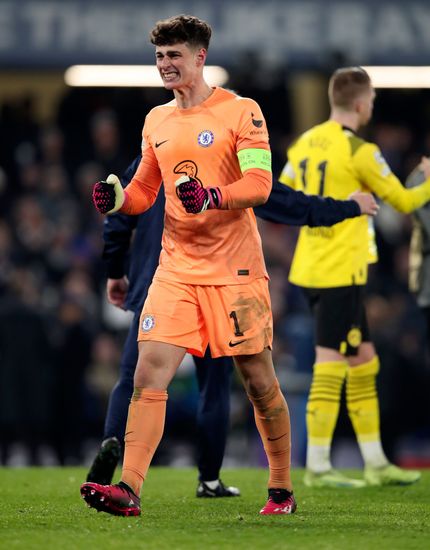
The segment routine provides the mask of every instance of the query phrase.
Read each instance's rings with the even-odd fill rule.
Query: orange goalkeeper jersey
[[[165,188],[166,200],[164,228],[160,261],[155,277],[202,285],[242,284],[259,277],[267,277],[260,238],[252,206],[266,202],[272,183],[269,141],[265,120],[257,103],[221,88],[215,88],[211,96],[200,105],[187,109],[178,109],[175,100],[152,109],[147,115],[143,130],[142,159],[134,178],[126,188],[127,202],[121,211],[131,214],[141,213],[153,204],[162,181]],[[223,209],[206,211],[199,214],[188,214],[176,194],[175,181],[182,175],[189,175],[199,180],[204,187],[215,186],[220,187],[223,199]]]

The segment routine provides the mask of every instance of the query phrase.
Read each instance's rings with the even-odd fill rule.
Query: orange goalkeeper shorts
[[[171,344],[186,348],[188,352],[202,357],[210,343],[212,357],[243,355],[250,355],[261,352],[264,348],[272,346],[273,334],[273,323],[267,278],[260,278],[246,284],[238,285],[213,286],[207,285],[200,286],[154,278],[142,311],[139,327],[138,341],[157,341]]]

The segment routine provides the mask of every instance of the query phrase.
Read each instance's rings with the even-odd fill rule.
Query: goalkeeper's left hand
[[[177,196],[181,201],[187,213],[197,214],[203,212],[208,209],[217,209],[221,208],[222,202],[222,195],[220,189],[217,187],[212,187],[204,188],[198,180],[190,176],[181,176],[175,183]]]
[[[110,214],[119,210],[124,203],[125,199],[125,194],[118,177],[111,173],[106,180],[97,182],[94,186],[92,196],[94,205],[99,212],[103,214]]]

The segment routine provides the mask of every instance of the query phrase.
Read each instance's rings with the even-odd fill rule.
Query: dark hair
[[[360,96],[371,88],[371,81],[367,72],[360,67],[349,67],[336,70],[330,79],[329,86],[329,99],[332,107],[338,107],[348,109],[352,108],[353,102]]]
[[[179,15],[163,20],[157,22],[150,34],[150,39],[151,43],[157,46],[162,46],[179,43],[186,43],[193,47],[201,47],[208,49],[212,31],[210,26],[204,21],[196,17],[187,15]]]

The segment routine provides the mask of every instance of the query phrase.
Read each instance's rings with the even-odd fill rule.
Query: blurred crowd
[[[92,185],[112,172],[121,175],[140,149],[141,129],[146,112],[155,105],[171,99],[162,89],[70,89],[60,100],[55,117],[47,123],[36,120],[33,97],[11,98],[0,106],[0,459],[2,464],[15,464],[17,444],[24,450],[24,464],[44,464],[48,456],[52,464],[81,464],[86,461],[90,442],[99,443],[109,392],[115,382],[121,348],[130,318],[106,304],[104,267],[101,260],[103,217],[95,211],[91,199]],[[407,287],[411,219],[383,206],[375,222],[380,262],[371,269],[368,297],[370,328],[383,364],[379,380],[384,443],[389,458],[404,464],[430,464],[430,414],[426,398],[430,391],[430,372],[425,321]],[[293,428],[293,463],[303,465],[305,440],[305,406],[313,361],[312,323],[300,290],[289,284],[287,278],[298,229],[259,221],[267,264],[270,272],[275,329],[274,356],[279,377],[290,403]],[[425,116],[430,106],[430,99],[423,94],[413,97],[385,92],[376,101],[374,124],[366,130],[366,137],[378,143],[392,169],[403,180],[422,154],[430,152],[430,132],[426,132]],[[186,362],[170,390],[166,438],[158,453],[160,462],[175,464],[192,462],[194,426],[197,391],[191,365]],[[294,137],[288,82],[274,78],[258,82],[239,72],[230,87],[259,101],[271,131],[275,178],[285,161],[285,149]],[[236,379],[232,387],[232,418],[226,464],[258,464],[263,454],[252,422],[251,409]],[[345,413],[337,429],[335,451],[342,466],[356,465],[350,424]]]

